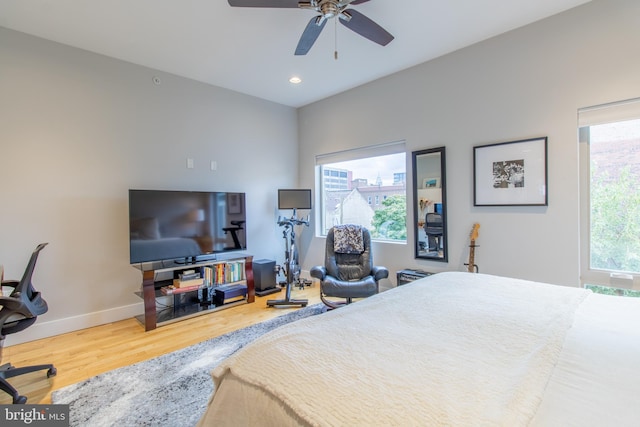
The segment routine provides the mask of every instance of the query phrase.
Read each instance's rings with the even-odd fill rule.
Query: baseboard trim
[[[80,330],[126,319],[134,317],[144,312],[144,307],[142,302],[138,303],[71,317],[48,321],[43,321],[40,319],[32,326],[17,334],[7,335],[5,341],[5,347],[24,343]],[[308,270],[302,270],[300,275],[313,281],[318,279],[311,279]]]
[[[128,305],[66,318],[49,321],[41,321],[40,319],[32,326],[17,334],[7,335],[5,342],[6,347],[71,332],[122,320],[136,316],[144,311],[142,303]]]

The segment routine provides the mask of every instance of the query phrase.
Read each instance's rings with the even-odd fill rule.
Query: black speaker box
[[[255,289],[256,292],[264,291],[270,289],[275,288],[276,284],[275,261],[273,260],[262,259],[253,261],[253,269]]]
[[[424,277],[426,277],[433,274],[433,273],[420,270],[405,269],[397,272],[397,286],[401,286]]]

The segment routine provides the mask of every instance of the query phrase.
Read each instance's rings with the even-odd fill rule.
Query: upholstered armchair
[[[373,265],[373,258],[371,250],[371,238],[369,230],[361,226],[348,224],[334,227],[327,233],[324,265],[313,267],[310,272],[312,277],[320,280],[320,292],[321,300],[331,309],[336,308],[342,305],[351,303],[354,298],[364,298],[378,293],[380,280],[389,276],[388,268]],[[326,298],[331,297],[343,299],[345,301],[334,301]]]

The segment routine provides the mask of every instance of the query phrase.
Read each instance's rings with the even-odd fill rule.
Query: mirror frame
[[[441,262],[448,262],[447,221],[446,184],[446,164],[445,147],[438,147],[436,148],[426,149],[412,152],[413,191],[413,202],[414,234],[415,238],[414,243],[415,258]],[[419,239],[421,227],[419,225],[421,220],[419,210],[419,202],[418,191],[419,187],[418,180],[418,176],[425,176],[425,170],[418,174],[418,160],[421,155],[440,153],[440,181],[442,204],[443,233],[442,240],[443,251],[442,256],[431,256],[420,254],[420,250]]]

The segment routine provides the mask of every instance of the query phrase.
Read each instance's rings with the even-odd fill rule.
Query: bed
[[[333,311],[294,322],[266,334],[225,361],[212,372],[215,389],[199,426],[296,426],[300,425],[389,426],[639,426],[640,422],[640,299],[594,294],[587,290],[480,274],[450,272],[436,274]]]

